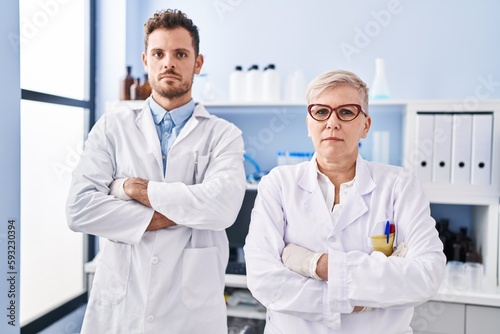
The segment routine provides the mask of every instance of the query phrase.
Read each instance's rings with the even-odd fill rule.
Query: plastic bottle
[[[390,94],[388,85],[385,72],[385,66],[383,58],[377,58],[375,61],[375,75],[372,86],[370,89],[370,99],[390,99]]]
[[[230,101],[242,102],[246,100],[245,75],[242,69],[242,66],[235,66],[235,68],[230,75],[230,90],[229,97]]]
[[[202,93],[202,97],[203,101],[211,101],[215,100],[215,89],[213,83],[208,74],[206,72],[205,79]]]
[[[281,81],[280,74],[276,70],[274,64],[269,64],[265,69],[263,73],[263,101],[270,102],[276,102],[280,101],[281,95]]]
[[[305,102],[306,85],[304,75],[301,70],[296,70],[287,77],[285,97],[285,100],[292,102]]]
[[[245,84],[246,82],[245,89],[246,92],[245,97],[246,102],[262,102],[262,74],[259,70],[258,65],[252,65],[247,72],[245,76]]]
[[[126,73],[125,77],[123,77],[120,83],[120,100],[130,100],[131,98],[130,92],[130,88],[134,83],[134,79],[131,74],[132,68],[131,66],[127,66],[126,69]]]

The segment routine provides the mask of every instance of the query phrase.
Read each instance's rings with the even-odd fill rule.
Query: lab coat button
[[[153,322],[155,319],[156,318],[152,315],[148,315],[146,319],[147,319],[148,322]]]
[[[155,256],[154,256],[151,261],[152,264],[157,264],[159,262],[159,258]]]

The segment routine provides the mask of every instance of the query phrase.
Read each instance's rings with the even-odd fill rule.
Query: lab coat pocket
[[[129,244],[108,241],[105,246],[96,271],[96,275],[93,284],[91,296],[94,299],[100,301],[104,304],[110,304],[115,305],[120,303],[126,296],[130,271],[131,259],[131,245]]]
[[[371,239],[373,250],[374,251],[378,251],[383,253],[387,256],[389,256],[392,254],[393,250],[394,237],[394,233],[390,233],[389,242],[387,242],[387,235],[382,235],[372,236]]]
[[[218,257],[218,247],[208,247],[206,248],[189,248],[184,250],[183,260],[182,281],[182,300],[184,304],[188,309],[193,310],[203,308],[207,308],[216,306],[224,302],[223,295],[223,278],[220,274],[220,267]]]
[[[201,183],[204,179],[205,173],[208,166],[209,165],[210,155],[197,155],[195,152],[194,169],[194,184],[196,184]]]

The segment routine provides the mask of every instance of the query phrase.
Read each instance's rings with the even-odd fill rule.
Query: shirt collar
[[[185,122],[192,114],[194,110],[195,106],[193,99],[192,98],[189,102],[184,105],[169,111],[174,125],[179,125]],[[149,106],[151,110],[155,124],[159,125],[162,121],[168,111],[161,107],[151,96],[148,100]]]

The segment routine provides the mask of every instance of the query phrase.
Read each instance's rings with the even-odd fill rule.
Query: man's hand
[[[147,228],[146,231],[153,231],[174,226],[177,224],[158,212],[156,211],[155,211],[152,218],[150,223]]]
[[[147,190],[149,181],[141,178],[115,179],[110,185],[110,194],[122,200],[135,200],[146,206],[152,207],[147,194]],[[173,226],[177,224],[160,213],[155,211],[146,231],[153,231]]]
[[[123,184],[123,188],[126,195],[135,200],[141,203],[146,206],[151,207],[151,204],[148,197],[147,191],[149,180],[138,178],[128,178]]]

